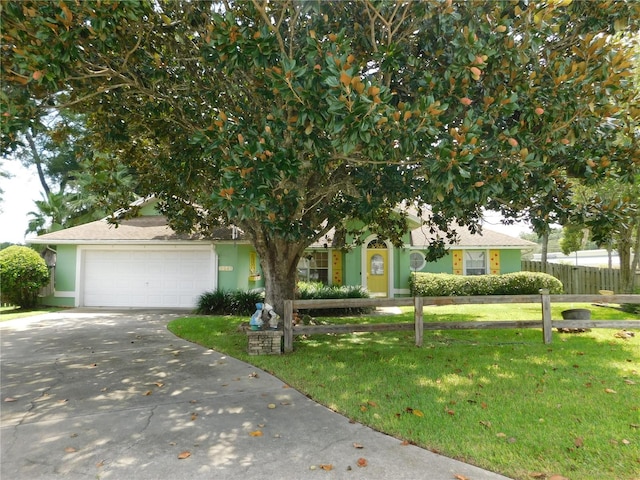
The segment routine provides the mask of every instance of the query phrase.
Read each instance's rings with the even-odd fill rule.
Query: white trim
[[[54,291],[54,292],[53,296],[57,298],[76,298],[76,292],[74,291]]]
[[[387,248],[388,273],[387,298],[393,298],[394,292],[394,250],[393,246],[389,240],[383,240]],[[363,288],[367,289],[367,275],[368,267],[367,256],[368,244],[373,240],[379,238],[376,234],[367,237],[362,245],[361,252],[361,284]]]

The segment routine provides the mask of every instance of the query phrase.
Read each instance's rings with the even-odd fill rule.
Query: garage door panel
[[[214,264],[214,253],[209,250],[137,250],[86,250],[83,257],[83,302],[84,306],[167,307],[194,308],[200,294],[215,287]]]

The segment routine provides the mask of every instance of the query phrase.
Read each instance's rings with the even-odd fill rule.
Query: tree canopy
[[[482,205],[496,206],[511,215],[554,198],[554,205],[566,203],[568,175],[588,183],[609,175],[628,180],[639,166],[637,93],[626,87],[634,64],[633,51],[618,39],[639,28],[640,4],[633,1],[535,1],[455,2],[451,1],[393,2],[366,0],[349,2],[289,1],[196,2],[175,0],[105,1],[93,2],[36,1],[2,2],[2,76],[8,84],[1,97],[3,150],[15,149],[24,130],[38,124],[49,109],[67,108],[87,115],[93,149],[110,152],[138,180],[138,194],[157,196],[174,229],[207,231],[220,224],[233,224],[245,230],[260,257],[267,286],[267,301],[277,306],[294,293],[297,259],[308,245],[352,217],[398,243],[406,225],[403,217],[391,213],[402,202],[430,207],[430,222],[444,229],[452,219],[476,229]],[[614,142],[623,129],[631,141],[623,145]],[[442,243],[434,242],[434,252],[442,253]],[[539,207],[541,222],[549,210]]]

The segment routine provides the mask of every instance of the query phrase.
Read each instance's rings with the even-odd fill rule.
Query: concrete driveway
[[[0,323],[1,353],[0,478],[5,479],[206,479],[362,479],[497,480],[506,478],[410,445],[357,424],[315,403],[272,376],[245,363],[179,339],[166,330],[166,324],[181,313],[153,311],[74,310]],[[366,459],[366,466],[359,466],[359,459]]]

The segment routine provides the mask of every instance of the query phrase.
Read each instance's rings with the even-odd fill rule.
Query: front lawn
[[[435,331],[425,331],[423,348],[415,348],[413,332],[364,333],[341,335],[318,335],[294,339],[294,352],[280,356],[248,357],[246,336],[236,328],[248,317],[199,317],[181,318],[169,323],[169,329],[179,336],[253,364],[273,374],[310,397],[356,421],[428,449],[517,479],[548,478],[555,474],[574,480],[604,479],[637,480],[640,476],[640,332],[626,340],[615,336],[618,330],[600,329],[578,334],[553,334],[553,344],[544,345],[540,329]],[[504,320],[540,320],[540,305],[473,305],[425,308],[425,321]],[[553,305],[553,318],[560,318],[561,309],[591,307],[593,319],[640,319],[617,309],[576,304]],[[413,322],[412,311],[399,315],[375,315],[364,318],[329,318],[322,321],[341,323],[356,321],[379,322]]]

